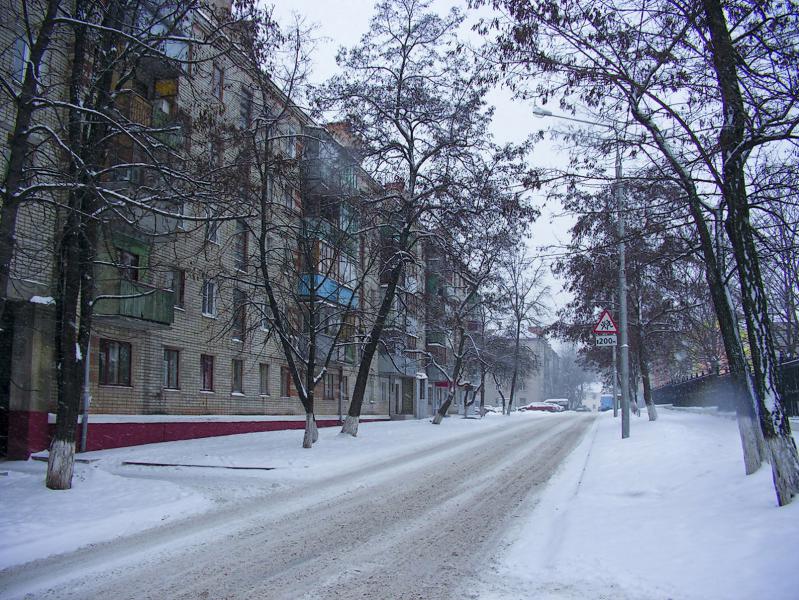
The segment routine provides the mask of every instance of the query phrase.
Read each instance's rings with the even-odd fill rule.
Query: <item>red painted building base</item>
[[[48,448],[52,432],[48,424],[48,413],[36,411],[19,411],[11,410],[8,417],[8,447],[7,458],[11,460],[27,460],[30,454],[44,450]]]
[[[293,429],[305,429],[305,420],[292,420],[224,421],[201,421],[145,422],[92,423],[90,418],[88,429],[86,450],[90,451],[164,442],[249,433]],[[317,420],[317,427],[332,427],[340,424],[337,419]],[[370,422],[386,420],[378,418],[365,418],[360,422]],[[50,425],[50,434],[54,433],[54,425]],[[78,438],[80,435],[80,426],[78,426]]]
[[[144,422],[92,422],[90,417],[87,439],[87,451],[99,450],[155,443],[258,432],[292,429],[304,429],[305,420],[268,420],[238,421],[200,420]],[[9,418],[9,437],[8,460],[27,460],[31,454],[47,449],[56,426],[48,421],[48,413],[29,411],[11,411]],[[317,420],[317,427],[332,427],[340,424],[337,419]],[[80,446],[81,427],[79,423],[76,430],[76,446]],[[363,418],[362,423],[387,420],[382,418]]]

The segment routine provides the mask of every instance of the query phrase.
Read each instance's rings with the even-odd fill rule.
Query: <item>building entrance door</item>
[[[412,378],[402,378],[402,414],[413,414],[414,381]]]

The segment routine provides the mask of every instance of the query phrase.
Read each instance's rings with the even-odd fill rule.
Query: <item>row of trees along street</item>
[[[725,357],[737,386],[737,411],[746,473],[752,473],[765,461],[770,462],[778,504],[788,504],[799,489],[799,460],[778,386],[772,317],[789,310],[788,323],[795,323],[795,302],[784,297],[796,297],[796,282],[785,283],[795,261],[795,179],[785,171],[795,169],[799,66],[796,35],[799,19],[796,3],[663,0],[654,2],[524,2],[513,0],[473,0],[472,6],[490,5],[496,11],[478,29],[494,40],[498,58],[497,78],[510,83],[518,97],[544,104],[557,101],[562,109],[605,124],[614,135],[602,144],[584,142],[603,131],[585,132],[575,149],[567,198],[577,203],[580,175],[591,175],[612,146],[624,155],[627,177],[616,185],[624,185],[627,219],[637,224],[628,236],[638,252],[628,296],[634,311],[631,325],[642,377],[665,336],[678,337],[666,331],[676,315],[697,314],[698,297],[677,295],[696,288],[698,275],[706,280],[699,297],[709,292]],[[590,241],[591,252],[601,252],[613,236],[597,214],[597,223],[588,225],[586,216],[575,227],[575,245],[588,242],[589,227],[602,237]],[[562,261],[560,267],[582,293],[588,280],[579,259]],[[572,304],[566,312],[574,318],[585,318],[589,296]],[[590,196],[589,211],[606,202],[606,190]],[[784,263],[786,270],[768,276],[769,265]],[[737,326],[742,313],[745,337]]]
[[[156,293],[155,287],[112,285],[121,270],[134,282],[144,265],[129,263],[115,248],[116,235],[145,239],[153,248],[146,269],[164,279],[172,275],[170,264],[189,264],[191,276],[204,276],[204,308],[212,312],[219,289],[232,289],[232,305],[224,307],[230,328],[241,341],[257,326],[277,340],[306,417],[305,448],[317,441],[313,402],[332,362],[343,353],[358,354],[359,369],[343,432],[356,435],[369,373],[390,316],[424,290],[406,288],[407,274],[418,270],[423,245],[436,246],[465,283],[459,300],[445,310],[449,336],[443,341],[454,360],[438,363],[433,352],[415,350],[423,365],[432,365],[456,385],[466,385],[468,373],[507,370],[508,359],[500,343],[483,352],[483,341],[499,338],[497,319],[485,316],[500,309],[494,266],[511,262],[526,226],[536,215],[523,193],[536,182],[524,161],[526,147],[495,146],[486,130],[493,110],[487,105],[486,63],[470,61],[456,35],[464,17],[455,9],[444,17],[431,12],[428,3],[403,0],[378,3],[370,28],[358,46],[340,54],[341,74],[316,91],[307,88],[308,35],[299,24],[281,30],[260,3],[241,1],[230,11],[193,0],[147,2],[124,0],[49,0],[5,7],[23,36],[19,80],[0,80],[3,93],[13,107],[14,125],[7,152],[0,226],[0,285],[14,285],[21,262],[54,273],[57,414],[47,473],[47,487],[64,490],[71,486],[77,421],[94,312],[105,303]],[[341,118],[353,146],[342,146],[298,108],[310,96],[325,114]],[[52,224],[52,244],[33,250],[20,243],[16,224],[38,212],[40,231]],[[142,112],[145,91],[180,75],[180,91],[160,89],[157,112]],[[334,273],[350,292],[331,303],[324,282]],[[240,85],[239,110],[223,110]],[[457,389],[453,386],[434,422],[440,422]],[[377,281],[385,285],[374,298],[364,290]],[[235,226],[235,234],[220,241],[219,229]],[[471,383],[473,402],[483,383]],[[175,291],[180,283],[170,279],[163,285]],[[509,373],[516,378],[518,351]],[[479,337],[473,325],[484,323]]]

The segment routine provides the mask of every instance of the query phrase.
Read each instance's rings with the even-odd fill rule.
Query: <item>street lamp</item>
[[[624,206],[623,193],[621,188],[622,174],[621,154],[619,148],[619,134],[616,128],[607,124],[563,115],[557,115],[548,110],[538,107],[533,107],[532,114],[542,117],[551,117],[612,129],[616,138],[615,175],[615,183],[614,194],[616,201],[618,236],[617,246],[619,255],[618,278],[619,314],[620,360],[620,384],[622,399],[622,438],[628,438],[630,434],[629,364],[628,320],[626,292],[627,288],[626,273]]]

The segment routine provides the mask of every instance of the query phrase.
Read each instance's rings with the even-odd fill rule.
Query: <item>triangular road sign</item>
[[[604,309],[596,325],[593,330],[593,333],[598,334],[617,334],[618,330],[616,325],[608,310]]]

